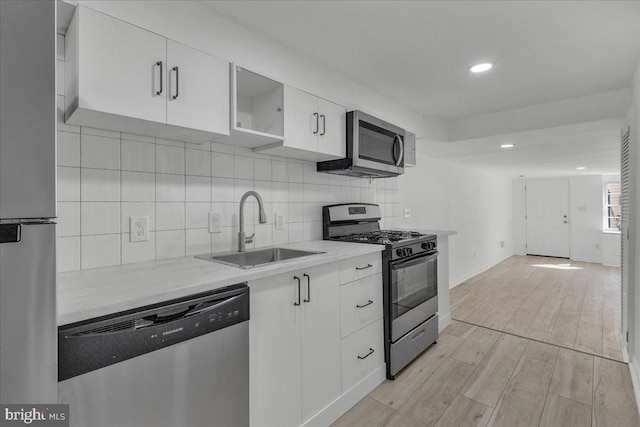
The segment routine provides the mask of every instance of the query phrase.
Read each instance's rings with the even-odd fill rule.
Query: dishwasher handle
[[[168,309],[149,316],[143,317],[143,319],[152,322],[152,324],[160,324],[165,323],[183,318],[198,305],[194,304],[190,305],[185,309],[181,307]]]

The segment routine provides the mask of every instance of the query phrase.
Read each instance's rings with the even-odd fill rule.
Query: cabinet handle
[[[174,100],[178,98],[179,94],[179,67],[177,66],[175,66],[171,69],[176,72],[174,73],[176,74],[175,83],[176,90],[175,95],[171,96]]]
[[[296,276],[294,276],[294,279],[297,280],[298,295],[298,299],[297,302],[294,302],[294,306],[299,306],[301,305],[300,301],[301,283],[300,278]]]
[[[358,355],[357,357],[362,360],[367,358],[368,357],[372,354],[374,353],[374,349],[370,348],[369,350],[371,350],[364,356],[362,356]]]
[[[372,267],[374,266],[370,264],[366,264],[368,265],[364,267],[356,267],[355,269],[359,271],[367,269]]]
[[[304,302],[310,302],[310,276],[306,273],[302,276],[307,278],[307,298],[302,301]]]
[[[160,87],[159,91],[156,91],[156,95],[160,95],[163,91],[163,63],[162,61],[158,61],[157,63],[156,61],[156,66],[159,66],[160,70]]]
[[[317,135],[319,131],[319,113],[315,112],[314,114],[313,112],[313,116],[315,116],[316,120],[316,127],[314,132],[312,133]]]
[[[373,301],[369,299],[367,303],[363,305],[356,305],[357,308],[363,308],[372,304],[373,304]]]
[[[320,134],[320,136],[324,136],[326,132],[326,119],[325,115],[320,115],[321,119],[322,117],[323,130]]]

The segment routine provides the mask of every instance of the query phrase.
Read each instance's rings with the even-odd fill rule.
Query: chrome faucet
[[[246,252],[246,243],[252,243],[255,232],[252,236],[245,238],[244,227],[244,216],[243,212],[246,199],[250,196],[254,196],[258,202],[259,210],[259,223],[263,224],[267,223],[267,217],[263,205],[263,201],[260,195],[255,191],[247,191],[242,197],[240,202],[239,213],[239,226],[238,241],[239,239],[238,248],[239,252]]]

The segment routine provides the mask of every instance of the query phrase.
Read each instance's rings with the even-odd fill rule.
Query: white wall
[[[399,216],[402,227],[430,229],[455,230],[457,234],[449,237],[450,271],[450,285],[453,286],[505,259],[513,254],[511,183],[509,179],[495,174],[458,165],[427,156],[418,142],[417,161],[418,166],[414,168],[407,168],[404,175],[399,178],[399,202],[397,208],[402,212],[406,207],[412,211],[410,219]],[[504,241],[504,247],[499,243]]]
[[[638,247],[640,240],[640,229],[636,226],[639,224],[640,208],[638,201],[640,201],[640,161],[640,62],[635,73],[632,85],[632,107],[629,115],[631,130],[631,157],[630,161],[631,177],[630,229],[629,287],[628,300],[628,328],[629,336],[628,351],[632,369],[636,397],[640,399],[640,279],[637,266],[640,265],[640,251]]]
[[[602,237],[603,243],[602,247],[603,251],[602,264],[606,266],[621,267],[621,237],[620,233],[614,233],[604,232]]]
[[[599,175],[589,175],[591,176],[569,177],[570,235],[570,258],[581,261],[602,263],[603,257],[603,236],[602,232],[603,226],[603,177]],[[514,201],[513,208],[513,217],[514,253],[522,255],[526,254],[526,233],[525,214],[526,208],[524,187],[527,181],[526,179],[514,179],[511,183],[512,197]]]

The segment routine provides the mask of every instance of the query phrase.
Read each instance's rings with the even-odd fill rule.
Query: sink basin
[[[221,254],[206,254],[195,256],[198,258],[220,263],[230,265],[244,269],[249,269],[291,259],[313,255],[324,253],[325,252],[318,252],[281,248],[272,248],[242,252],[237,252]]]

